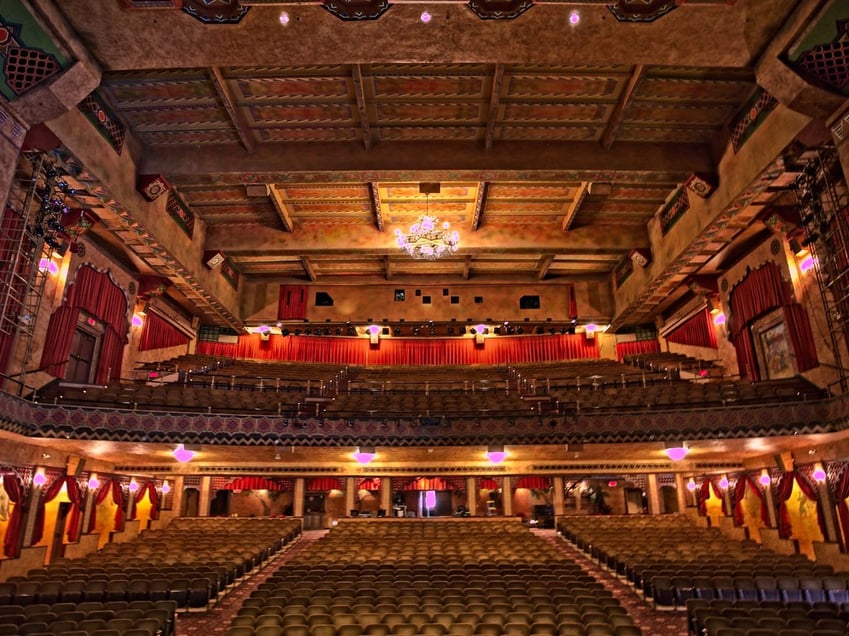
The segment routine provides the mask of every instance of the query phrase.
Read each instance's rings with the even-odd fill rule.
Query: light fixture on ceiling
[[[191,460],[196,455],[196,451],[186,447],[184,444],[179,444],[175,450],[173,451],[173,455],[178,462],[185,463]]]
[[[689,453],[689,449],[684,442],[672,442],[665,445],[665,452],[672,461],[680,461]]]
[[[370,463],[376,456],[376,449],[372,446],[362,446],[357,448],[353,455],[355,460],[359,463],[364,465]]]
[[[450,225],[447,221],[440,225],[438,217],[431,215],[429,211],[429,195],[440,191],[440,183],[421,183],[420,192],[426,194],[426,213],[420,216],[405,235],[399,228],[395,230],[397,244],[401,249],[414,259],[427,260],[435,260],[454,253],[458,250],[459,238],[458,232],[450,230]]]
[[[487,449],[486,456],[492,464],[499,464],[503,462],[507,455],[504,446],[500,444],[490,444]]]

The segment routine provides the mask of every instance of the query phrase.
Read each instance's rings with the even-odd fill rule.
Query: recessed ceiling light
[[[289,12],[284,11],[280,13],[279,20],[281,24],[281,25],[286,26],[288,25],[290,21],[290,17],[288,13]]]
[[[581,19],[580,13],[576,10],[573,10],[569,16],[569,22],[570,26],[575,26],[579,24]]]
[[[427,24],[431,21],[432,17],[432,15],[426,10],[421,13],[421,14],[420,18],[422,23]]]

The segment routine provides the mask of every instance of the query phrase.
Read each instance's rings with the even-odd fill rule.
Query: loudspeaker
[[[203,257],[203,261],[206,266],[210,269],[215,269],[223,263],[225,258],[222,252],[215,250],[209,250],[204,252]]]

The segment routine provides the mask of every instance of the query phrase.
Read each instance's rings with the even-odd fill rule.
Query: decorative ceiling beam
[[[490,98],[490,105],[487,120],[487,127],[485,137],[485,148],[490,149],[493,145],[495,130],[500,103],[501,89],[503,84],[504,70],[504,65],[499,63],[495,65]]]
[[[363,144],[366,150],[371,149],[372,143],[372,137],[370,129],[365,93],[363,83],[362,68],[360,64],[354,64],[352,67],[352,76],[355,95],[357,104],[357,108],[359,115],[361,131],[363,136]]]
[[[307,256],[301,256],[300,258],[302,266],[306,274],[311,282],[316,282],[317,276],[314,267],[311,262],[310,258]]]
[[[601,138],[601,144],[604,149],[608,150],[612,147],[616,136],[624,118],[634,99],[638,90],[644,79],[646,74],[646,66],[642,64],[637,64],[634,68],[631,76],[621,94],[618,102],[615,107]]]
[[[467,280],[470,278],[471,266],[471,256],[467,255],[465,258],[464,263],[463,276],[462,274],[463,280]]]
[[[580,208],[588,193],[589,183],[588,181],[582,181],[577,189],[573,198],[565,212],[562,224],[562,231],[565,232],[569,230]]]
[[[292,232],[294,228],[294,225],[291,216],[291,210],[289,204],[285,201],[281,190],[275,184],[269,184],[268,189],[269,195],[276,210],[282,222],[285,231]]]
[[[538,278],[540,281],[544,280],[548,273],[554,261],[554,255],[548,254],[543,256],[540,263]]]
[[[392,276],[391,261],[389,255],[384,255],[383,259],[384,273],[386,281],[392,280]]]
[[[244,148],[251,154],[256,148],[256,142],[251,132],[250,128],[221,72],[220,67],[214,66],[209,68],[209,77],[227,113]]]
[[[472,230],[475,231],[480,227],[483,211],[486,204],[486,199],[488,191],[489,182],[484,181],[479,182],[474,207]]]
[[[379,185],[377,182],[368,182],[372,210],[375,220],[375,225],[380,232],[384,231],[384,223],[382,213],[382,203],[380,198]]]
[[[267,174],[269,182],[305,181],[320,182],[323,174],[325,182],[354,181],[404,181],[414,171],[430,171],[428,178],[435,181],[464,180],[514,180],[533,178],[537,172],[546,180],[567,180],[608,181],[622,178],[626,173],[669,172],[671,182],[682,181],[693,172],[712,172],[716,170],[709,144],[619,142],[615,151],[603,149],[597,141],[501,141],[488,151],[478,142],[452,141],[383,142],[366,151],[359,142],[328,142],[320,144],[267,142],[258,145],[254,154],[247,153],[234,144],[207,145],[148,146],[138,171],[143,174],[162,174],[174,177],[194,175],[221,183],[247,183],[246,175]]]

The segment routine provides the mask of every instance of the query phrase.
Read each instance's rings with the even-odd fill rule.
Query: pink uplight
[[[375,449],[372,447],[360,447],[354,452],[353,457],[358,463],[363,465],[368,464],[375,459],[376,455]]]
[[[139,484],[135,481],[131,481],[128,487],[130,492],[134,492],[138,491],[139,487]]]
[[[421,13],[420,19],[422,23],[427,24],[431,21],[432,17],[432,15],[426,10]]]
[[[367,331],[370,335],[375,336],[379,334],[381,330],[380,326],[376,325],[369,325],[371,326],[367,327]]]
[[[166,480],[162,485],[161,490],[163,494],[167,494],[171,491],[171,487]]]
[[[720,312],[714,316],[713,321],[715,325],[721,325],[725,324],[726,320],[726,317],[724,313]]]
[[[195,456],[195,452],[190,450],[185,449],[184,444],[179,444],[177,448],[173,452],[174,457],[179,462],[184,463],[189,461]]]
[[[690,492],[694,492],[696,490],[697,486],[695,482],[691,479],[687,484],[687,488]]]
[[[759,482],[761,486],[766,487],[770,485],[771,483],[771,479],[769,475],[764,474],[759,477]]]
[[[496,464],[502,463],[506,458],[507,454],[506,451],[489,451],[485,454],[491,463]]]
[[[689,450],[682,445],[677,447],[666,448],[665,451],[668,457],[673,461],[679,461],[683,459],[688,454]]]
[[[720,488],[725,489],[727,489],[729,485],[729,482],[727,478],[724,477],[720,479],[719,484]]]
[[[46,483],[47,479],[45,473],[37,472],[33,477],[33,484],[37,486],[42,486]]]
[[[809,271],[815,267],[815,261],[813,257],[809,255],[802,260],[799,265],[800,271],[804,273]]]
[[[142,327],[144,323],[143,320],[142,316],[138,314],[134,314],[131,321],[132,327],[138,328]]]
[[[571,26],[575,26],[579,24],[581,19],[580,13],[577,11],[572,11],[569,16],[569,23]]]
[[[100,485],[98,478],[93,477],[89,479],[88,484],[89,489],[94,490],[98,489]]]
[[[826,473],[822,468],[818,468],[813,471],[813,478],[818,482],[824,482],[826,479]]]

